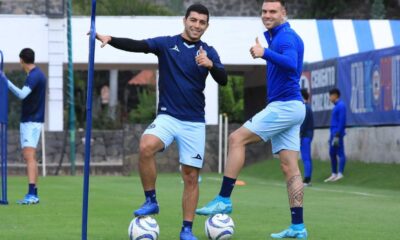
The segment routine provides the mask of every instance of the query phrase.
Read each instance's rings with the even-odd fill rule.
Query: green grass
[[[343,181],[336,183],[325,184],[321,182],[329,173],[329,163],[315,162],[313,187],[305,189],[305,219],[310,235],[310,240],[339,239],[344,240],[389,239],[399,239],[398,232],[400,209],[400,165],[390,165],[349,163]],[[60,239],[71,240],[80,239],[82,194],[82,177],[48,177],[40,179],[40,190],[41,204],[34,206],[20,206],[14,203],[26,190],[26,179],[22,177],[9,177],[9,206],[0,206],[0,240],[27,239],[31,240]],[[288,225],[290,219],[285,184],[277,160],[255,164],[243,170],[240,179],[246,181],[247,185],[236,187],[233,194],[234,210],[232,216],[236,225],[234,239],[245,240],[269,239],[266,234],[282,229]],[[142,203],[143,195],[139,178],[135,175],[130,177],[91,177],[88,239],[98,240],[107,239],[111,240],[128,239],[127,230],[132,211]],[[178,174],[161,174],[158,179],[157,192],[162,213],[156,217],[161,229],[160,240],[172,240],[178,238],[181,222],[181,203],[182,184]],[[218,192],[221,176],[214,174],[204,174],[201,185],[200,206],[208,201]],[[194,232],[201,240],[205,240],[204,229],[204,217],[197,217],[194,227]]]

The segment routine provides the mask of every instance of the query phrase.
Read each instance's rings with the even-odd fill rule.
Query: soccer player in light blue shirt
[[[37,184],[38,178],[38,168],[36,158],[36,150],[44,120],[45,107],[46,85],[47,80],[42,71],[34,64],[35,60],[35,54],[33,50],[29,48],[24,48],[19,54],[21,66],[27,75],[23,88],[21,89],[16,86],[8,79],[8,88],[15,96],[22,100],[22,109],[20,123],[20,138],[23,156],[27,164],[27,172],[29,184],[28,192],[22,200],[18,201],[19,204],[35,204],[39,203]]]
[[[209,25],[209,13],[207,8],[200,4],[193,4],[187,10],[183,19],[184,27],[183,33],[173,36],[165,36],[141,40],[119,38],[97,34],[97,39],[101,41],[103,46],[109,44],[114,47],[125,51],[151,53],[155,54],[158,58],[160,76],[158,85],[159,93],[158,114],[155,120],[148,127],[143,134],[140,143],[139,170],[146,200],[140,208],[134,212],[135,217],[155,214],[159,212],[155,189],[156,179],[155,153],[166,149],[174,140],[178,143],[179,157],[182,168],[182,175],[184,183],[183,200],[183,224],[180,235],[180,240],[193,240],[197,239],[192,232],[192,227],[199,194],[198,182],[199,170],[203,167],[205,142],[205,97],[203,93],[207,76],[210,72],[216,82],[225,86],[227,82],[227,75],[215,49],[204,42],[200,40]]]
[[[335,105],[332,111],[331,118],[330,130],[329,147],[329,153],[331,161],[331,176],[324,180],[327,182],[338,181],[344,177],[343,173],[345,168],[346,160],[344,145],[344,141],[346,121],[346,106],[344,102],[340,98],[340,90],[336,88],[329,90],[329,97],[331,102]],[[337,157],[339,157],[339,171],[337,166],[338,162]]]
[[[305,108],[300,91],[300,79],[302,71],[304,50],[303,41],[290,26],[286,19],[285,1],[275,0],[265,0],[262,7],[262,20],[267,30],[264,35],[270,47],[264,48],[257,39],[255,45],[251,47],[250,52],[253,58],[261,58],[267,61],[267,107],[253,117],[229,136],[229,147],[228,158],[219,195],[204,207],[196,210],[197,215],[213,215],[219,213],[231,214],[232,208],[230,197],[237,178],[245,160],[245,149],[246,145],[257,142],[271,140],[273,154],[279,154],[282,169],[286,179],[292,223],[290,227],[279,233],[271,234],[271,238],[307,238],[307,232],[303,222],[303,184],[301,175],[298,165],[298,159],[300,147],[300,127],[305,117]]]

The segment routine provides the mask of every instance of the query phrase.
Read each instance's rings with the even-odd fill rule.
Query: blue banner
[[[347,106],[347,126],[354,126],[392,125],[400,124],[400,46],[386,49],[357,54],[346,57],[339,58],[337,63],[338,69],[338,81],[337,86],[342,93],[342,98]]]
[[[0,98],[0,123],[7,123],[8,121],[8,86],[7,81],[3,76],[3,55],[1,51],[0,52]]]
[[[314,123],[315,127],[325,127],[329,126],[330,122],[331,111],[333,108],[333,104],[329,100],[329,90],[336,87],[337,83],[337,60],[329,60],[327,61],[305,65],[300,82],[301,88],[307,89],[310,94],[311,107],[313,111],[314,119]]]

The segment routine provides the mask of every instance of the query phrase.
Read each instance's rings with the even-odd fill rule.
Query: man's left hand
[[[200,46],[199,53],[195,58],[197,64],[200,66],[207,67],[205,68],[211,69],[213,66],[213,62],[208,58],[206,53],[203,49],[202,46]]]

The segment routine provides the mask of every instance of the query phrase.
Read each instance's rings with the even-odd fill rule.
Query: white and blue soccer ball
[[[234,223],[232,219],[229,215],[223,214],[217,214],[207,218],[207,219],[205,223],[205,232],[209,240],[226,240],[231,239],[234,233],[234,227],[235,227]]]
[[[129,239],[132,240],[157,240],[159,236],[160,230],[159,231],[159,226],[155,219],[149,216],[144,216],[146,217],[137,217],[132,220],[129,226],[128,231]]]

